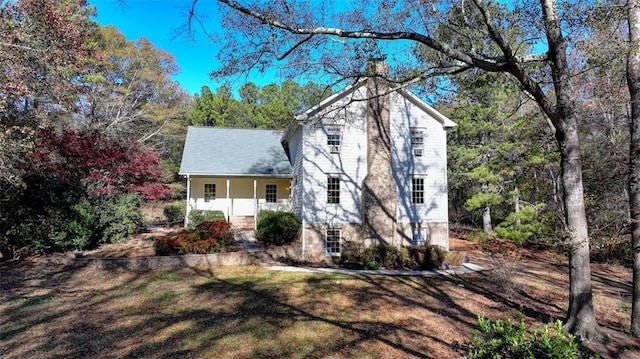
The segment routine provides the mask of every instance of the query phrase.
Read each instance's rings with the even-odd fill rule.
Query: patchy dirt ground
[[[211,268],[207,270],[147,271],[103,270],[89,266],[69,267],[49,261],[32,260],[0,263],[0,351],[7,358],[95,357],[196,358],[229,357],[406,358],[417,357],[458,358],[465,357],[458,345],[470,341],[478,313],[491,318],[517,318],[520,312],[528,324],[538,326],[565,317],[568,289],[566,258],[550,250],[518,250],[503,244],[482,248],[476,243],[455,238],[451,242],[452,249],[468,251],[471,262],[487,268],[484,272],[452,277],[412,277],[356,276],[286,273],[276,273],[260,267]],[[593,264],[592,268],[596,313],[604,334],[603,338],[588,345],[605,358],[640,358],[640,342],[628,335],[631,292],[631,271],[620,266]],[[174,229],[159,229],[124,242],[84,253],[88,257],[153,255],[153,237],[166,235]]]

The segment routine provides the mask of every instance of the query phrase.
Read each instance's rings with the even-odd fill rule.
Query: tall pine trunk
[[[627,61],[627,82],[630,94],[631,104],[630,135],[630,149],[629,166],[630,170],[628,182],[629,192],[629,205],[631,221],[631,228],[633,255],[633,279],[631,325],[632,334],[640,337],[640,2],[636,0],[628,0],[628,23],[630,40]]]

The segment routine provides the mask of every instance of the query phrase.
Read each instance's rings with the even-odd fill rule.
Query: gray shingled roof
[[[280,142],[281,132],[272,130],[240,129],[205,127],[196,127],[190,126],[188,129],[179,174],[184,175],[286,175],[292,174],[292,169]]]

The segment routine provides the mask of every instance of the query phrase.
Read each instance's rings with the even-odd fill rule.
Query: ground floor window
[[[426,229],[424,228],[415,228],[413,229],[413,233],[412,244],[415,245],[425,245],[426,243]]]
[[[325,241],[326,254],[329,256],[340,256],[341,250],[341,229],[327,229],[326,232],[326,243]]]
[[[205,184],[204,185],[204,198],[205,202],[211,202],[209,201],[215,200],[216,194],[216,184],[207,183]]]
[[[266,202],[271,203],[275,203],[277,200],[277,185],[275,184],[267,184],[266,187]]]

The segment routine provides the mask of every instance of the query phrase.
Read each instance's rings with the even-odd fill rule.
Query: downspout
[[[186,199],[186,211],[184,221],[184,226],[187,227],[189,223],[190,206],[191,190],[191,179],[189,174],[187,174],[186,177],[187,192]]]

